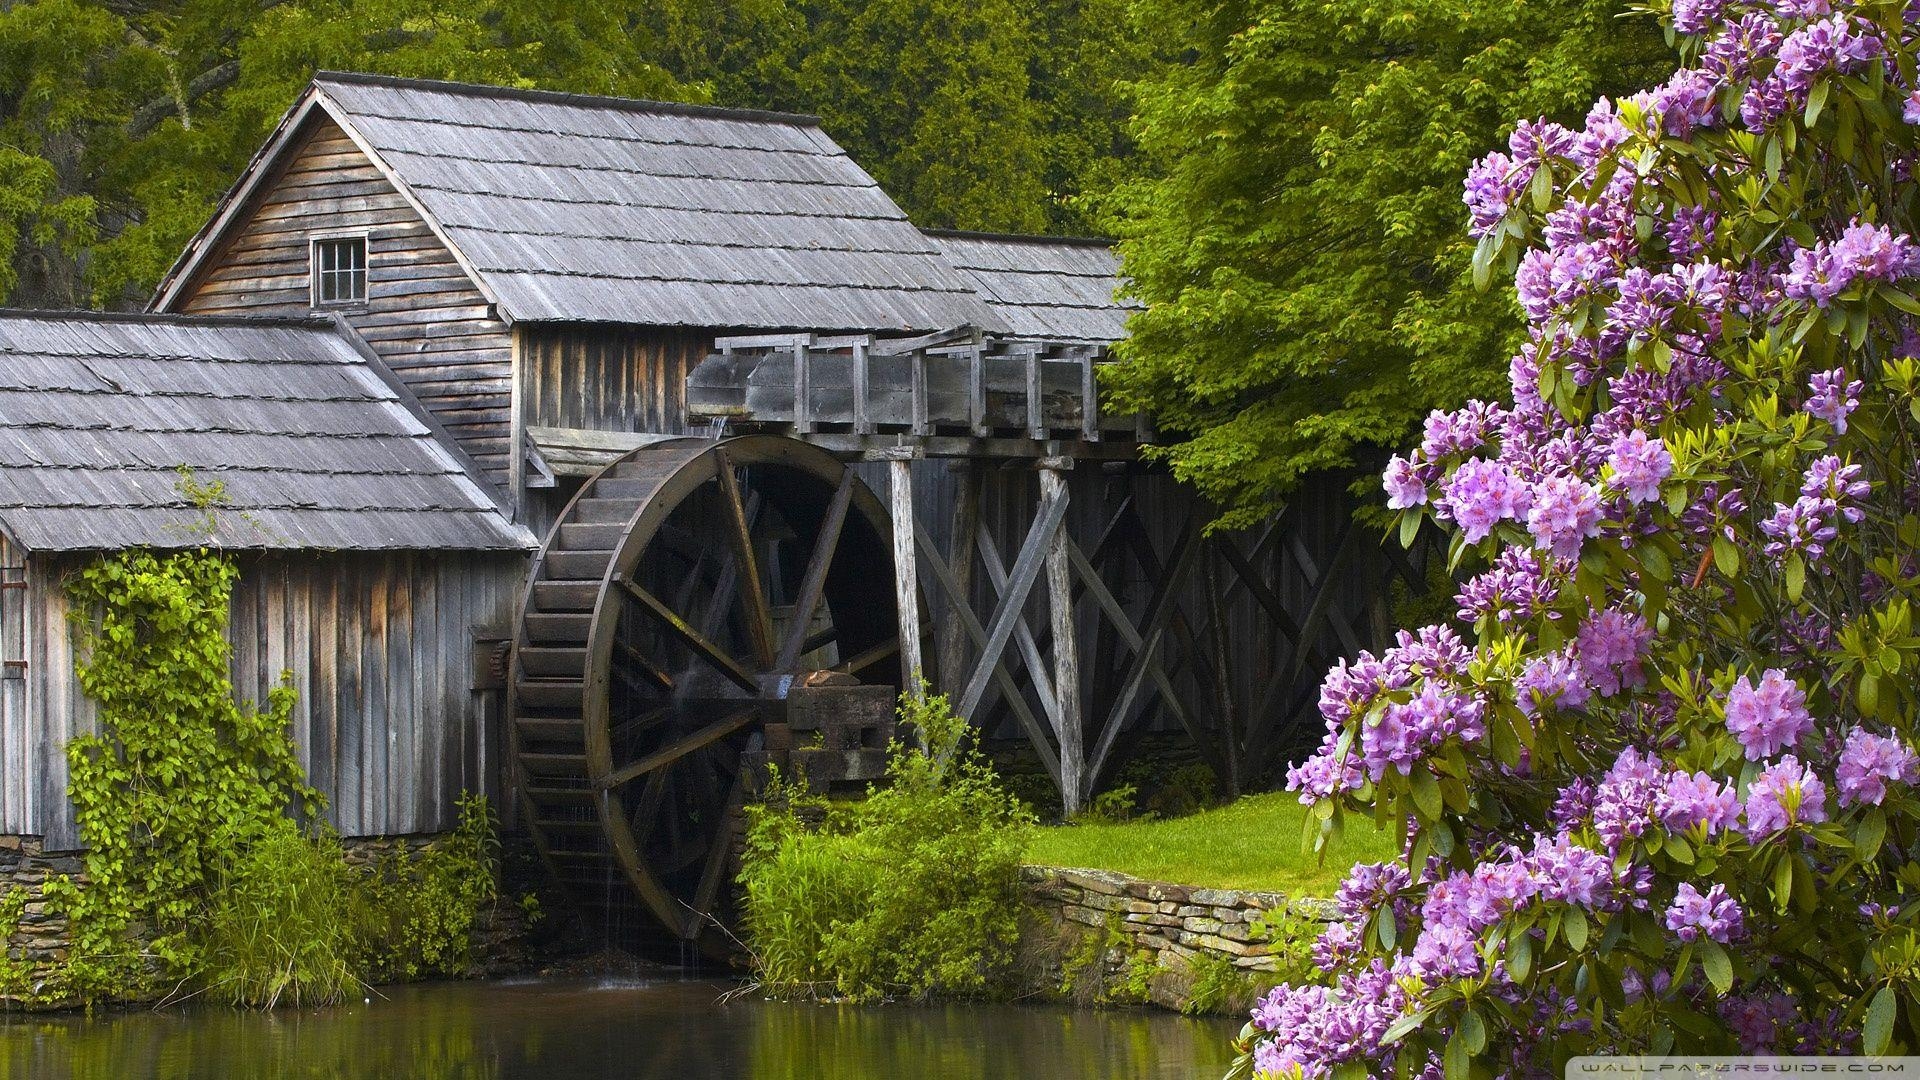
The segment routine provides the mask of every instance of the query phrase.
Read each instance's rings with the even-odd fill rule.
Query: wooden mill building
[[[316,78],[168,274],[145,317],[0,316],[0,534],[25,589],[5,594],[9,680],[0,699],[0,831],[64,836],[60,745],[87,718],[59,632],[57,575],[85,552],[187,541],[171,528],[190,509],[166,483],[178,465],[227,482],[239,514],[220,515],[221,544],[248,553],[233,632],[237,682],[251,692],[290,667],[302,696],[300,747],[349,835],[443,829],[458,787],[494,793],[583,902],[696,938],[724,906],[734,824],[759,763],[782,760],[827,780],[871,777],[890,729],[888,700],[920,675],[989,731],[1026,738],[1071,807],[1094,793],[1146,730],[1182,730],[1231,787],[1272,775],[1327,663],[1384,634],[1384,580],[1413,569],[1352,527],[1342,478],[1328,477],[1257,531],[1207,537],[1210,510],[1140,458],[1151,424],[1102,410],[1097,369],[1125,328],[1114,257],[1101,242],[921,231],[810,117],[326,73]]]

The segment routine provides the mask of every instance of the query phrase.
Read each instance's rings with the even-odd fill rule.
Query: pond
[[[326,1009],[246,1013],[213,1006],[108,1013],[94,1018],[0,1014],[0,1080],[85,1080],[114,1077],[190,1080],[201,1078],[405,1078],[423,1080],[566,1080],[577,1078],[688,1080],[945,1080],[1033,1077],[1048,1080],[1214,1080],[1225,1071],[1236,1020],[1192,1020],[1158,1011],[1082,1011],[1055,1007],[991,1005],[868,1007],[783,1004],[743,996],[721,1001],[730,984],[700,981],[580,979],[453,983],[388,988],[370,1001]]]

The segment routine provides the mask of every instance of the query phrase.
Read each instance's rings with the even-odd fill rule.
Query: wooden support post
[[[1089,350],[1080,356],[1082,436],[1085,441],[1096,442],[1100,440],[1100,421],[1096,381],[1094,353]]]
[[[893,549],[903,691],[919,696],[923,674],[923,664],[917,576],[917,557],[914,540],[915,524],[910,457],[904,454],[889,459]]]
[[[852,347],[853,413],[854,431],[860,435],[871,435],[874,430],[870,409],[870,370],[869,343],[863,340],[855,342]]]
[[[911,433],[919,437],[931,434],[932,428],[930,420],[927,364],[928,358],[925,349],[916,349],[908,356],[911,378]]]
[[[1040,354],[1037,347],[1028,346],[1023,349],[1025,369],[1026,410],[1028,437],[1035,440],[1044,440],[1048,432],[1044,421],[1042,373]]]
[[[982,437],[988,435],[990,430],[986,418],[985,362],[982,346],[975,344],[967,353],[969,362],[968,381],[968,409],[970,429],[975,436]]]
[[[793,429],[796,434],[806,434],[812,431],[810,349],[806,342],[802,339],[794,344],[794,367],[793,372],[794,394]]]
[[[1060,753],[1063,808],[1067,815],[1075,814],[1089,794],[1084,773],[1083,720],[1080,714],[1080,678],[1068,538],[1063,524],[1049,539],[1046,556],[1046,573],[1053,638],[1056,736]],[[1066,500],[1065,469],[1072,467],[1071,459],[1046,458],[1041,461],[1040,486],[1043,503]]]
[[[941,689],[950,695],[957,695],[962,689],[958,682],[967,672],[968,632],[961,619],[953,616],[954,609],[966,603],[972,589],[974,558],[974,536],[978,525],[981,484],[983,480],[980,469],[969,459],[959,459],[952,464],[958,490],[950,521],[950,551],[945,561],[950,568],[956,595],[948,597],[948,615],[942,626],[937,671],[943,684]]]

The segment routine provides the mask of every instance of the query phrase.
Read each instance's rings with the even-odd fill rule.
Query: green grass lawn
[[[1388,860],[1396,854],[1393,835],[1374,832],[1370,821],[1348,817],[1342,839],[1321,857],[1301,847],[1302,826],[1306,810],[1292,793],[1278,792],[1244,797],[1227,806],[1176,819],[1108,825],[1068,825],[1038,829],[1027,861],[1044,865],[1106,869],[1153,880],[1203,887],[1276,891],[1295,896],[1329,896],[1354,862]]]

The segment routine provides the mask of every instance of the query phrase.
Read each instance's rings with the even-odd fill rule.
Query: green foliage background
[[[833,135],[925,226],[1028,231],[1089,231],[1094,221],[1081,193],[1108,187],[1130,156],[1123,83],[1144,71],[1151,53],[1130,20],[1126,0],[703,0],[585,0],[559,5],[533,0],[24,0],[0,6],[0,301],[29,306],[123,306],[140,303],[317,68],[582,92],[818,112]]]
[[[1511,296],[1474,291],[1459,182],[1472,160],[1502,143],[1517,116],[1576,120],[1598,94],[1637,88],[1662,70],[1664,45],[1651,19],[1625,18],[1617,0],[1141,0],[1186,57],[1141,88],[1136,129],[1149,174],[1113,196],[1126,272],[1150,310],[1136,318],[1111,385],[1125,400],[1153,411],[1161,428],[1193,436],[1166,451],[1177,473],[1231,510],[1229,523],[1249,524],[1309,470],[1348,464],[1367,447],[1397,447],[1430,409],[1498,393],[1520,323]]]

